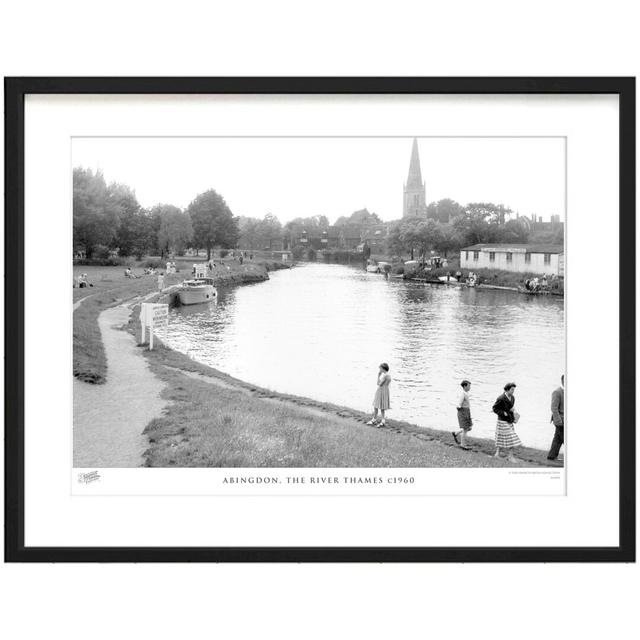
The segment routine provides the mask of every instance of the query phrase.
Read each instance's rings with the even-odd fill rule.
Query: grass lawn
[[[83,381],[96,384],[105,383],[107,372],[107,363],[98,322],[98,315],[107,308],[129,299],[152,292],[157,289],[157,278],[153,276],[146,276],[136,279],[124,278],[124,267],[99,267],[79,266],[74,268],[74,276],[85,272],[92,287],[73,289],[73,302],[81,304],[74,310],[73,321],[73,366],[74,376]],[[180,274],[167,277],[166,286],[180,282]]]
[[[86,382],[100,384],[106,380],[107,366],[100,330],[97,321],[99,315],[103,310],[120,302],[145,295],[157,289],[157,276],[153,275],[144,276],[142,265],[147,260],[132,264],[133,273],[142,277],[133,279],[124,277],[124,266],[100,267],[78,265],[73,268],[73,277],[86,272],[91,287],[73,289],[73,303],[80,303],[74,312],[73,333],[73,356],[74,376]],[[252,261],[245,262],[243,266],[231,258],[215,259],[217,265],[215,274],[219,285],[264,279],[265,271],[282,268],[282,264],[273,258],[256,258]],[[165,287],[177,284],[190,277],[192,264],[199,260],[183,257],[176,260],[178,273],[165,276]],[[204,261],[203,255],[199,261]]]

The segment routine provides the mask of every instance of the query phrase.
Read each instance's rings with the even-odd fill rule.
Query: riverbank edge
[[[241,380],[215,368],[196,361],[185,354],[165,345],[160,338],[155,338],[153,351],[141,348],[140,354],[147,359],[153,371],[158,367],[168,368],[185,374],[183,385],[194,384],[187,374],[194,373],[219,380],[223,383],[251,393],[260,398],[277,399],[300,407],[319,411],[342,418],[351,418],[363,423],[370,419],[370,414],[353,408],[300,396],[278,392]],[[451,447],[455,445],[450,431],[422,427],[405,421],[388,419],[386,427],[371,427],[394,432],[415,435],[419,435],[422,440],[433,440]],[[561,468],[564,464],[546,459],[546,451],[529,447],[520,447],[515,454],[520,461],[538,467]],[[471,449],[467,452],[469,456],[492,456],[495,451],[494,440],[486,438],[476,438],[471,435],[469,442]],[[135,338],[139,344],[140,338],[140,328],[139,315],[141,307],[137,304],[133,306],[129,322],[125,327]],[[149,298],[148,302],[165,303],[171,304],[172,292],[158,292],[156,296]],[[150,449],[163,444],[156,442],[150,444]]]
[[[555,288],[550,288],[545,293],[524,291],[526,279],[541,278],[541,274],[512,272],[482,268],[474,271],[478,277],[478,284],[473,287],[477,290],[500,290],[518,293],[525,295],[548,295],[559,298],[564,298],[564,278],[560,277],[560,284]],[[409,274],[396,273],[392,268],[403,265],[396,264],[392,266],[391,278],[399,277],[405,281],[426,284],[448,286],[467,287],[466,279],[460,282],[456,281],[455,274],[459,267],[431,269],[427,271],[419,271]],[[329,261],[317,259],[316,261],[306,261],[310,264],[341,264],[355,266],[355,262]],[[377,261],[390,261],[389,257],[374,256]],[[450,274],[450,281],[440,280]]]
[[[98,323],[98,317],[102,311],[112,306],[129,303],[137,297],[151,294],[158,289],[156,276],[145,276],[129,279],[124,277],[121,267],[94,267],[95,287],[83,289],[73,288],[73,376],[84,383],[100,385],[106,383],[107,371],[106,356]],[[222,265],[224,271],[213,274],[215,285],[221,287],[262,282],[268,280],[270,271],[290,268],[292,266],[272,260],[261,259],[254,262],[246,262],[243,266],[236,261],[228,261]],[[175,292],[185,276],[184,272],[165,276],[169,288]],[[98,271],[102,272],[102,279],[97,279]],[[178,304],[177,294],[172,304]],[[91,273],[92,267],[84,267]]]
[[[519,293],[525,295],[548,295],[556,297],[564,298],[564,290],[548,290],[544,293],[540,292],[537,293],[524,291],[524,282],[515,279],[508,281],[508,284],[490,284],[486,282],[482,282],[483,278],[485,281],[489,278],[483,276],[480,283],[472,287],[476,289],[493,290],[501,290]],[[449,286],[466,287],[470,286],[465,281],[458,282],[452,275],[450,281],[444,281],[439,279],[439,277],[429,277],[416,276],[403,278],[409,282],[417,282],[427,284]],[[442,276],[447,276],[445,272]],[[504,278],[500,281],[504,282]]]

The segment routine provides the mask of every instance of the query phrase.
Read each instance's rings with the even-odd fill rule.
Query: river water
[[[546,449],[554,436],[550,418],[550,397],[564,370],[564,300],[549,296],[527,296],[513,292],[421,284],[369,274],[355,267],[309,263],[270,274],[270,281],[220,290],[217,303],[179,307],[170,312],[168,339],[170,346],[233,376],[270,389],[369,411],[375,391],[378,363],[388,362],[392,379],[390,417],[438,429],[452,430],[457,424],[455,402],[463,378],[471,379],[472,436],[493,437],[496,419],[490,408],[507,381],[517,382],[515,409],[522,415],[516,429],[525,445]]]

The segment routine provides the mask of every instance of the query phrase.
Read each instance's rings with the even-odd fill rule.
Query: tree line
[[[213,189],[198,194],[185,210],[170,204],[158,204],[148,209],[143,208],[139,203],[133,190],[127,185],[114,182],[108,184],[102,173],[79,167],[73,169],[73,248],[75,256],[82,253],[87,260],[108,258],[115,250],[121,257],[134,256],[140,259],[146,255],[183,254],[187,248],[206,249],[208,260],[214,247],[230,248],[236,246],[240,235],[238,218],[233,215],[223,197]]]
[[[387,240],[389,252],[399,254],[410,252],[412,259],[416,253],[424,258],[428,250],[438,251],[446,257],[448,252],[481,243],[511,244],[541,243],[562,244],[564,240],[564,232],[561,226],[541,231],[530,228],[530,224],[524,218],[512,218],[513,210],[500,204],[477,202],[463,206],[451,200],[447,199],[428,205],[428,219],[410,218],[392,223]]]
[[[504,205],[484,202],[469,203],[465,207],[450,198],[428,204],[426,218],[408,218],[389,223],[387,253],[401,255],[405,253],[425,255],[428,250],[436,250],[446,256],[448,252],[458,250],[465,246],[481,243],[502,243],[523,244],[531,242],[563,244],[563,227],[542,231],[531,230],[528,222],[523,219],[513,218],[513,211]],[[297,238],[292,237],[292,230],[304,229],[312,238],[331,226],[327,217],[321,215],[304,218],[297,218],[283,225],[275,215],[267,214],[263,219],[240,217],[240,248],[261,249],[267,247],[271,239],[282,239],[284,247],[288,249],[291,241],[295,244]],[[381,220],[376,214],[364,209],[336,219],[335,226],[381,224]]]
[[[158,204],[148,209],[141,207],[134,192],[129,186],[115,182],[107,184],[102,173],[76,167],[73,172],[73,245],[75,254],[83,253],[87,260],[106,258],[116,250],[119,256],[182,255],[187,248],[206,250],[208,260],[214,247],[226,248],[261,249],[269,247],[272,240],[281,240],[284,248],[291,249],[299,238],[293,236],[303,228],[311,237],[329,229],[330,223],[325,215],[296,218],[283,225],[271,212],[260,218],[233,215],[223,197],[213,189],[198,194],[185,210],[170,204]],[[451,199],[444,199],[427,205],[427,218],[408,218],[389,223],[386,250],[391,254],[426,255],[427,250],[436,250],[446,256],[448,252],[479,243],[519,243],[538,242],[560,244],[564,241],[562,226],[544,231],[532,231],[524,219],[512,218],[512,210],[501,204],[477,202],[463,206]],[[334,226],[381,224],[381,220],[376,214],[363,209],[337,219]]]

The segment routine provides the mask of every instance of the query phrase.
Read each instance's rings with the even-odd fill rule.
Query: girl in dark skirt
[[[390,398],[389,387],[391,380],[389,373],[389,365],[383,362],[379,367],[377,382],[377,389],[374,397],[373,406],[373,418],[365,424],[372,425],[376,424],[378,411],[379,410],[381,414],[380,426],[386,425],[385,413],[390,407]]]
[[[496,450],[495,457],[499,458],[501,449],[505,449],[508,453],[508,462],[516,462],[516,458],[513,455],[511,449],[522,444],[515,430],[514,425],[519,416],[513,409],[515,403],[514,390],[516,387],[516,383],[507,383],[504,387],[504,393],[499,396],[493,406],[493,411],[498,416],[495,436]]]

